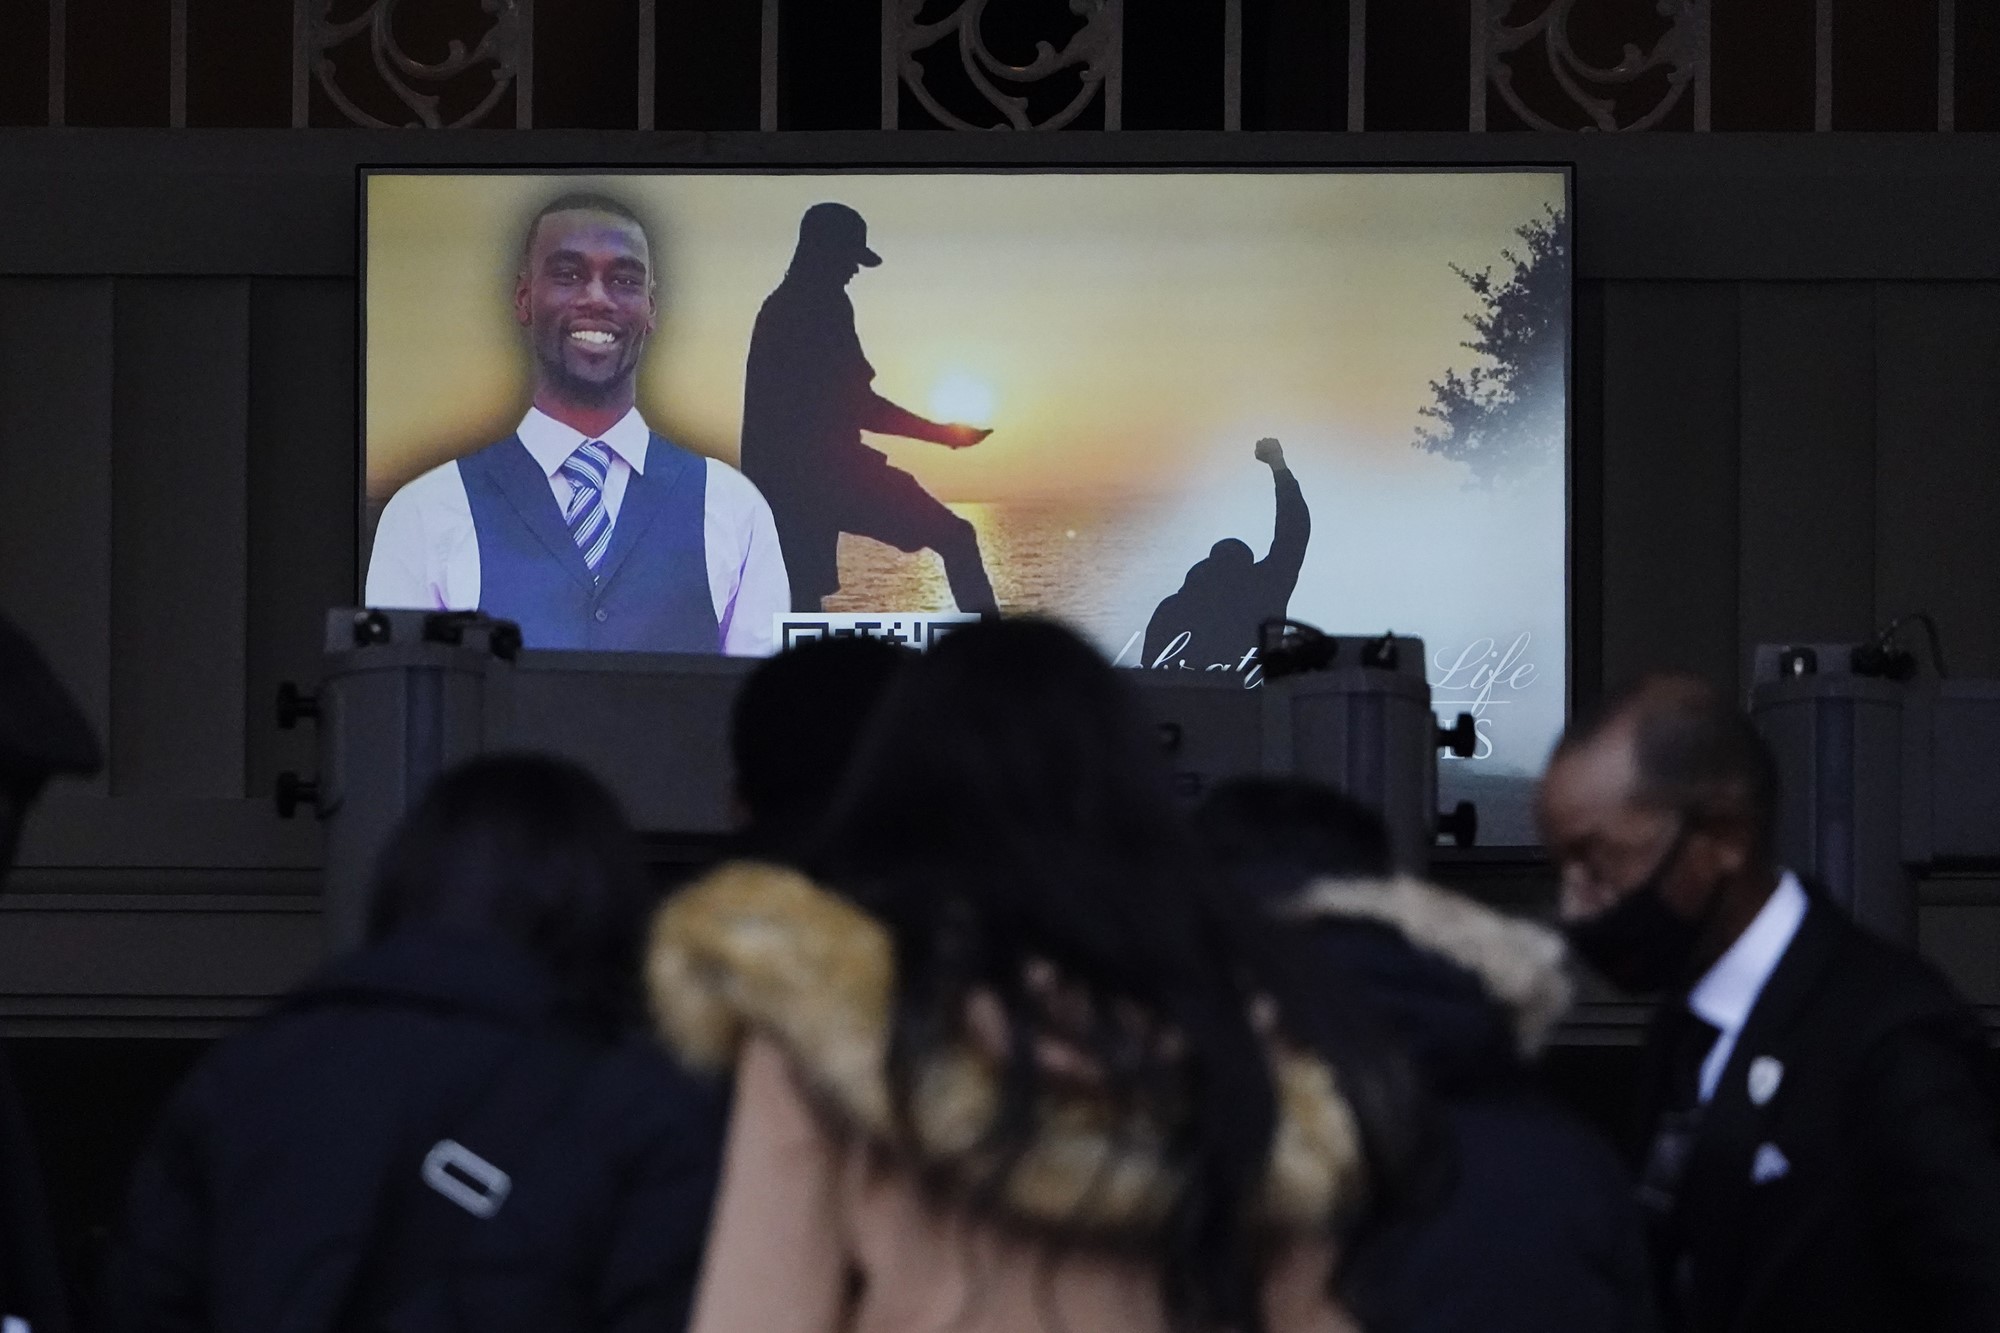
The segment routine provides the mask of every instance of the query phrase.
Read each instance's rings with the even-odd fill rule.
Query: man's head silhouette
[[[560,399],[584,407],[600,407],[632,397],[633,379],[657,315],[650,243],[644,226],[630,207],[602,194],[571,194],[556,199],[539,212],[527,231],[515,296],[516,320],[529,330],[538,372],[538,401],[550,390]]]
[[[875,703],[913,653],[875,638],[828,638],[806,642],[763,661],[746,679],[733,707],[730,743],[736,775],[736,796],[747,819],[744,849],[762,857],[782,859],[800,852],[832,801]]]
[[[1249,545],[1238,539],[1226,538],[1215,543],[1210,552],[1208,559],[1223,569],[1237,569],[1246,568],[1255,562]]]
[[[868,246],[866,220],[850,206],[832,202],[823,202],[809,207],[802,217],[794,267],[821,273],[837,274],[844,283],[863,267],[876,267],[882,263],[881,257]]]
[[[1247,544],[1236,538],[1226,538],[1214,543],[1209,554],[1189,568],[1183,587],[1190,590],[1212,590],[1236,586],[1241,576],[1254,566],[1254,555]]]

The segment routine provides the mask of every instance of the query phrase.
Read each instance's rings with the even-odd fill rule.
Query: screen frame
[[[1197,175],[1560,174],[1569,236],[1569,310],[1564,352],[1564,520],[1563,609],[1564,716],[1567,721],[1579,707],[1578,654],[1582,637],[1577,592],[1579,507],[1576,360],[1581,328],[1576,162],[1565,159],[1507,158],[1471,161],[1440,158],[1364,161],[1317,154],[1294,157],[1281,152],[1199,153],[1176,159],[1117,153],[1122,134],[1046,136],[1038,147],[1056,146],[1055,153],[1001,151],[1000,155],[882,153],[877,157],[842,152],[848,143],[903,147],[911,136],[893,131],[820,136],[762,135],[710,136],[717,139],[771,139],[802,140],[826,152],[674,154],[624,160],[490,160],[361,163],[356,169],[355,247],[356,257],[354,388],[353,605],[365,605],[367,514],[367,347],[369,185],[376,176],[839,175]],[[1469,864],[1542,856],[1540,842],[1434,848],[1434,862]],[[1112,152],[1066,151],[1062,140],[1077,140]],[[1231,147],[1262,146],[1230,134],[1219,141]],[[1204,151],[1217,146],[1217,136],[1202,135]],[[1328,632],[1346,632],[1354,627],[1331,626]]]

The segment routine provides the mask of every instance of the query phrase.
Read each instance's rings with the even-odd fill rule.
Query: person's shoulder
[[[636,1032],[609,1044],[593,1043],[591,1058],[580,1074],[565,1118],[575,1136],[600,1160],[628,1160],[662,1153],[677,1157],[721,1143],[729,1111],[731,1084],[724,1073],[692,1071],[650,1033]]]
[[[708,456],[702,456],[710,483],[733,487],[746,488],[754,492],[756,488],[738,468],[720,459]]]
[[[704,459],[706,470],[706,482],[711,498],[733,503],[747,509],[768,508],[766,498],[753,482],[737,468],[719,459],[709,457]]]
[[[650,475],[662,468],[686,467],[692,472],[699,468],[705,485],[712,489],[716,475],[715,460],[680,442],[647,423],[644,459],[644,470]]]
[[[1829,969],[1829,980],[1844,988],[1874,990],[1886,983],[1901,989],[1950,995],[1950,988],[1940,972],[1913,947],[1886,939],[1853,920],[1845,911],[1816,892],[1811,899],[1808,918],[1827,936],[1827,952],[1833,964]]]
[[[1809,916],[1825,939],[1826,963],[1822,978],[1823,994],[1840,997],[1839,1008],[1876,1029],[1945,1018],[1969,1017],[1971,1010],[1942,972],[1913,948],[1884,939],[1854,921],[1835,905],[1815,894]]]
[[[760,313],[768,312],[792,315],[826,307],[836,297],[844,302],[847,298],[844,290],[828,291],[822,285],[796,281],[789,277],[775,285],[765,298],[760,308]]]
[[[175,1090],[168,1117],[184,1127],[235,1123],[289,1106],[293,1112],[322,1103],[325,1095],[366,1081],[360,1072],[380,1059],[387,1048],[381,1039],[389,1025],[374,1021],[372,1013],[351,1017],[326,1011],[298,1011],[289,1007],[291,996],[276,1009],[207,1051]],[[337,1080],[317,1078],[321,1070],[341,1069]]]
[[[466,494],[465,485],[459,458],[453,458],[430,468],[407,481],[393,492],[385,506],[384,513],[385,518],[393,511],[432,510],[441,507],[464,507]]]

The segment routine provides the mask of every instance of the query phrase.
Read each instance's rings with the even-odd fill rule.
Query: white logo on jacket
[[[1776,1058],[1767,1055],[1758,1057],[1750,1064],[1747,1075],[1748,1095],[1753,1105],[1761,1107],[1769,1103],[1779,1089],[1785,1072],[1783,1064]]]
[[[1790,1162],[1775,1144],[1766,1142],[1758,1148],[1754,1157],[1751,1172],[1752,1183],[1759,1185],[1775,1182],[1789,1174]]]

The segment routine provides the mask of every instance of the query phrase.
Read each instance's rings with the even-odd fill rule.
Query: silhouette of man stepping
[[[961,611],[988,612],[998,610],[973,527],[928,493],[911,474],[889,465],[886,455],[861,443],[861,430],[964,448],[986,439],[990,430],[930,421],[891,402],[873,390],[874,371],[864,356],[846,286],[862,267],[876,267],[883,261],[867,244],[865,219],[846,205],[820,202],[803,214],[797,248],[788,272],[762,306],[753,330],[746,370],[741,466],[771,504],[790,579],[794,611],[815,611],[839,588],[838,537],[843,532],[867,536],[905,552],[933,549],[941,556],[953,598]]]

